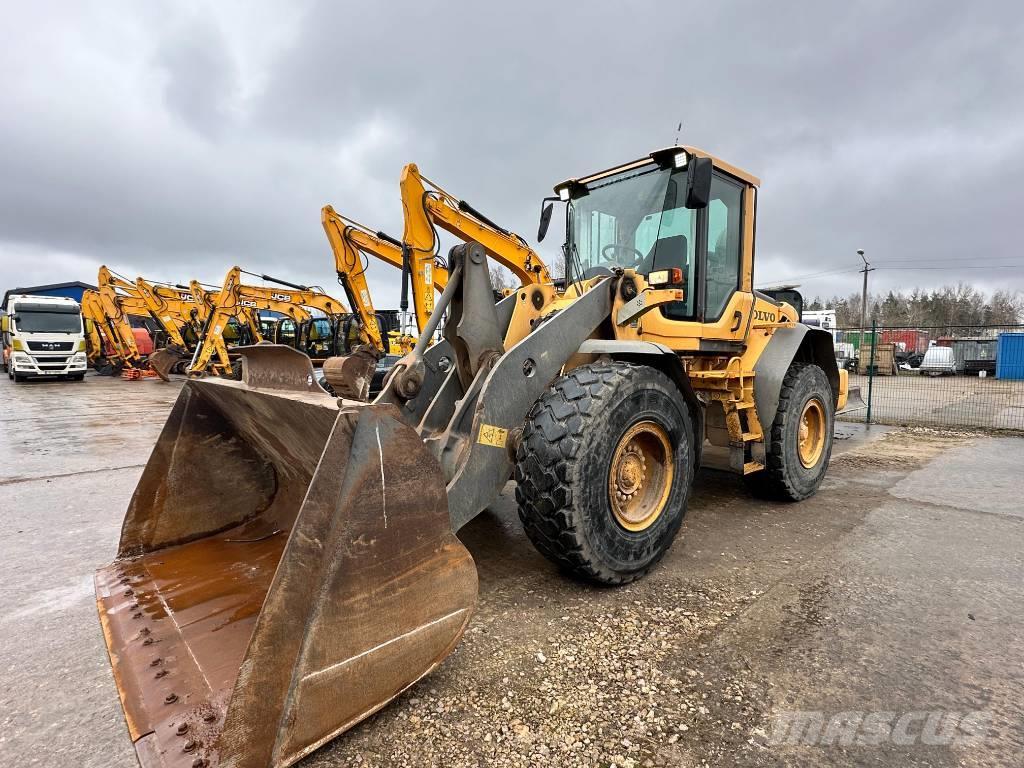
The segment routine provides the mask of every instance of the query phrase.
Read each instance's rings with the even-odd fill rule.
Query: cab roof
[[[556,185],[555,190],[574,183],[586,184],[617,173],[655,163],[655,158],[673,152],[684,151],[692,156],[711,158],[714,167],[734,177],[755,187],[759,187],[761,182],[759,178],[699,148],[687,145],[659,149],[652,152],[646,157],[610,168],[582,177],[568,179]]]

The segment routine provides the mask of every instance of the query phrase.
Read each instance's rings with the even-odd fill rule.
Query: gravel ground
[[[680,537],[663,562],[643,581],[618,589],[599,588],[564,577],[529,546],[516,517],[511,484],[493,508],[459,532],[480,570],[478,609],[460,646],[435,672],[376,715],[301,762],[301,766],[555,766],[1012,765],[1024,749],[1023,668],[1024,532],[1017,488],[1024,440],[927,429],[859,430],[845,424],[829,474],[819,495],[796,506],[752,500],[734,476],[701,471]],[[7,531],[0,548],[0,765],[134,767],[136,763],[121,715],[93,605],[90,573],[112,556],[123,510],[176,388],[153,381],[134,385],[90,379],[83,385],[2,388],[7,401],[0,496]],[[772,719],[787,711],[936,710],[993,712],[992,726],[980,748],[887,744],[868,747],[773,744]],[[59,388],[61,440],[43,440],[51,387]]]

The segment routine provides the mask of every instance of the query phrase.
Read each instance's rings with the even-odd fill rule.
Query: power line
[[[957,272],[963,269],[1024,269],[1024,264],[969,264],[958,266],[880,266],[879,269],[885,269],[896,270],[898,269],[915,271],[936,269],[942,271],[952,271]]]
[[[767,280],[759,280],[759,282],[770,282],[774,284],[781,283],[789,283],[797,281],[805,281],[849,273],[860,272],[860,268],[848,268],[844,269],[839,269],[807,274],[783,279]]]
[[[1013,264],[968,265],[948,266],[889,266],[883,265],[870,267],[873,270],[900,271],[951,271],[976,270],[1024,269],[1024,263],[1017,263]],[[861,272],[863,268],[848,268],[812,273],[780,279],[770,279],[758,280],[762,283],[780,284],[818,280],[841,275]]]

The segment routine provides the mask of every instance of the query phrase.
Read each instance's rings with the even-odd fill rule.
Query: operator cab
[[[648,278],[654,273],[672,275],[671,285],[683,289],[684,299],[660,306],[661,334],[668,338],[690,337],[728,341],[742,338],[752,315],[754,299],[751,283],[753,244],[753,217],[759,180],[692,147],[675,147],[658,151],[641,160],[557,185],[558,199],[566,203],[566,240],[564,246],[567,282],[580,282],[629,268]],[[550,204],[543,209],[539,237],[545,234],[550,216]],[[659,335],[658,323],[648,320],[644,323],[645,334]],[[691,332],[678,323],[694,324]]]

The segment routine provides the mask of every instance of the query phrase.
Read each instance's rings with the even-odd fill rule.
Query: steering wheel
[[[615,243],[611,243],[604,246],[601,250],[601,256],[603,260],[608,263],[614,263],[619,266],[624,266],[621,260],[609,254],[609,251],[622,251],[629,252],[635,255],[634,263],[641,261],[645,256],[638,250],[631,246]]]

